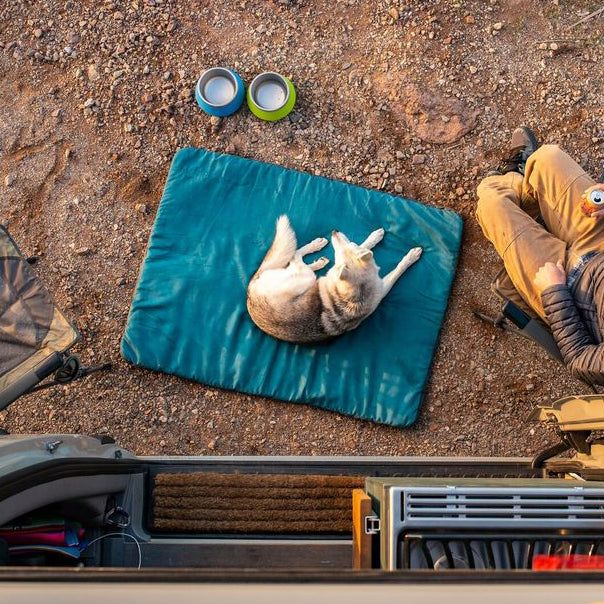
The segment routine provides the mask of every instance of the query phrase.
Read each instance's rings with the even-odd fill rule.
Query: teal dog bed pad
[[[175,155],[157,215],[122,341],[123,358],[144,367],[196,380],[207,385],[312,405],[357,417],[405,427],[416,419],[438,337],[457,260],[463,222],[455,213],[424,206],[413,201],[272,165],[198,149],[183,149]],[[373,250],[382,275],[392,270],[411,247],[420,246],[425,250],[420,260],[402,276],[374,313],[357,328],[327,343],[311,346],[282,343],[258,330],[246,311],[246,286],[272,243],[276,219],[280,214],[288,214],[300,245],[338,229],[358,244],[380,226],[387,231],[384,240]],[[324,255],[334,262],[331,245],[305,261]]]

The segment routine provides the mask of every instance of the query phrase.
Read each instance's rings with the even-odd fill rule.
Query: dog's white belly
[[[287,268],[267,270],[261,274],[254,285],[255,293],[268,298],[295,298],[301,295],[314,286],[316,279],[314,272],[310,268],[303,269],[291,263]]]

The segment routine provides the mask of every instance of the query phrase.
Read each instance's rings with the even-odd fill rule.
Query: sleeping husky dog
[[[329,243],[326,238],[318,238],[298,249],[296,237],[287,216],[281,216],[277,221],[275,238],[263,261],[248,285],[247,298],[247,308],[252,319],[259,328],[278,339],[295,343],[310,343],[329,339],[354,329],[373,312],[401,275],[420,258],[422,251],[419,247],[411,249],[392,272],[381,279],[371,249],[384,238],[384,229],[379,229],[371,233],[360,246],[352,242],[341,232],[333,231],[331,240],[335,253],[335,264],[325,275],[317,279],[314,272],[326,266],[330,260],[323,257],[309,264],[304,263],[303,256],[319,251]]]

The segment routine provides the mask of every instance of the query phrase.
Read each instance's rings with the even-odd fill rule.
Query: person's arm
[[[541,293],[541,298],[546,317],[565,363],[575,376],[593,383],[604,384],[604,345],[595,344],[588,332],[575,304],[573,297],[566,284],[566,276],[560,264],[547,263],[537,274],[535,282]]]

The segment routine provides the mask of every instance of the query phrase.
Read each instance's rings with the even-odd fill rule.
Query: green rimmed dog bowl
[[[255,77],[248,88],[247,95],[247,103],[252,113],[261,119],[269,121],[276,121],[284,118],[291,112],[295,104],[296,98],[295,88],[289,79],[275,72],[264,72]]]

